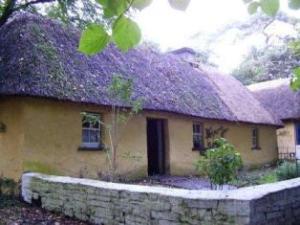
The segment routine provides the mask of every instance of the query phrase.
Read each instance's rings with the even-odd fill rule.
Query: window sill
[[[78,148],[78,151],[102,151],[104,149],[103,146],[95,147],[81,146]]]
[[[262,149],[259,147],[252,147],[251,150],[256,151],[258,151]]]

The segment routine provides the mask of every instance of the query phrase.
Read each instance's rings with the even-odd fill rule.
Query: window
[[[203,125],[199,123],[195,123],[194,125],[193,123],[193,150],[202,150],[204,149],[204,145],[203,130]]]
[[[257,128],[252,128],[252,149],[260,149],[259,144],[259,129]]]
[[[100,114],[90,113],[82,113],[82,146],[80,147],[87,148],[100,148],[101,146],[101,133],[100,118]]]

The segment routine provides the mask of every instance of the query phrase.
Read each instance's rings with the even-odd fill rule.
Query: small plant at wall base
[[[11,197],[15,196],[17,192],[17,188],[18,186],[16,182],[12,179],[0,176],[0,196],[4,196]]]
[[[229,143],[226,139],[222,138],[214,140],[214,147],[206,151],[204,155],[200,157],[196,164],[196,170],[201,174],[205,174],[210,180],[212,187],[215,185],[219,185],[221,186],[227,183],[231,182],[236,178],[238,170],[242,167],[242,162],[240,154],[236,151],[233,145]]]

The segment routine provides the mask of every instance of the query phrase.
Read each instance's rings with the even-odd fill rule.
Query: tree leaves
[[[104,49],[107,45],[110,39],[110,37],[107,33],[102,25],[96,24],[90,24],[82,33],[79,45],[79,51],[88,55],[93,55]]]
[[[258,2],[251,2],[248,6],[248,13],[251,15],[257,12],[257,10],[260,5]]]
[[[190,2],[190,0],[168,0],[170,5],[171,5],[171,7],[177,10],[185,11],[187,8]]]
[[[295,10],[300,9],[300,0],[289,0],[289,5],[288,3],[289,7],[290,8]]]
[[[131,48],[135,47],[139,43],[141,39],[141,32],[136,22],[124,16],[122,16],[116,20],[113,26],[112,31],[112,39],[119,49],[123,51],[127,51]],[[88,55],[93,55],[103,50],[107,45],[111,39],[110,36],[102,25],[98,24],[90,24],[82,33],[79,45],[79,51]]]
[[[248,4],[248,12],[249,14],[253,14],[256,13],[258,8],[261,8],[262,11],[269,16],[270,16],[274,17],[277,13],[280,7],[280,0],[263,0],[257,1],[247,0],[243,0],[245,4]],[[300,1],[300,0],[290,0],[293,1]]]
[[[291,85],[290,85],[293,90],[296,91],[300,89],[300,67],[298,67],[294,69],[293,72],[293,77],[291,81]]]
[[[151,4],[153,0],[134,0],[132,4],[132,7],[137,9],[141,10],[147,7]]]
[[[260,0],[260,4],[261,8],[263,11],[265,13],[270,16],[272,16],[272,17],[276,15],[279,9],[280,5],[280,4],[279,0]]]
[[[113,26],[113,32],[112,37],[118,48],[119,48],[123,51],[127,51],[139,43],[141,39],[141,32],[138,25],[134,21],[129,18],[123,16],[118,20],[117,20]]]

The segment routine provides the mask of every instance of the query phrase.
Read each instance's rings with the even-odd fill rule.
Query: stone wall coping
[[[61,176],[55,176],[47,175],[36,173],[25,173],[22,177],[23,183],[27,181],[29,182],[32,178],[36,178],[41,179],[45,181],[51,182],[55,182],[67,184],[78,184],[89,187],[94,187],[104,189],[120,191],[125,191],[139,193],[150,193],[173,197],[180,197],[190,199],[215,200],[250,200],[258,199],[270,194],[285,190],[291,189],[296,187],[300,187],[300,178],[293,179],[274,183],[241,188],[233,190],[187,190],[183,189],[141,185],[127,184],[107,182],[89,179],[76,178]]]

